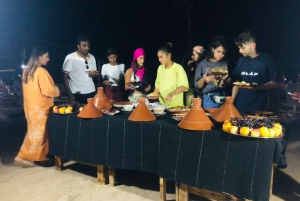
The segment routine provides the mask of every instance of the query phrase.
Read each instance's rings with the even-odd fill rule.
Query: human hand
[[[214,75],[208,76],[207,77],[207,73],[206,72],[203,76],[204,83],[205,81],[207,83],[212,81],[216,78],[215,77]]]
[[[130,82],[126,85],[132,90],[136,89],[135,88],[135,86]]]
[[[172,101],[174,94],[173,92],[172,92],[168,94],[165,98],[166,101]]]
[[[99,71],[91,70],[93,71],[89,71],[88,73],[89,77],[93,77],[91,78],[99,76]]]
[[[189,65],[195,61],[191,60],[189,62],[188,60],[188,65]]]
[[[110,81],[109,80],[105,80],[102,82],[106,85],[110,85]]]

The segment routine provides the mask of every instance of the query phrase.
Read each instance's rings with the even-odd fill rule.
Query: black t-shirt
[[[269,54],[262,52],[258,56],[254,58],[246,57],[240,57],[233,72],[231,77],[233,82],[238,81],[244,81],[248,83],[252,83],[255,82],[259,85],[265,84],[270,81],[278,82],[280,81],[280,77],[277,71],[276,66],[272,58]],[[263,110],[266,104],[267,96],[267,90],[261,90],[253,91],[246,89],[239,89],[239,91],[236,102],[236,107],[238,111],[242,113],[252,111],[259,111]]]

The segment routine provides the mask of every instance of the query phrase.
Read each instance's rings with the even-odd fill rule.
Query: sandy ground
[[[62,201],[84,201],[88,200],[97,201],[142,201],[159,200],[159,181],[157,175],[144,172],[116,169],[116,186],[112,187],[107,185],[102,186],[97,183],[96,174],[96,168],[89,166],[76,163],[69,161],[64,171],[56,171],[54,167],[47,167],[21,168],[12,165],[14,156],[16,155],[21,144],[26,130],[26,122],[23,115],[20,114],[20,109],[14,109],[8,112],[9,109],[0,108],[0,201]],[[300,125],[295,127],[293,135],[289,138],[289,143],[286,155],[288,162],[288,167],[285,169],[275,169],[273,194],[270,199],[272,201],[300,201],[300,161],[299,157],[300,153],[300,134],[296,131],[300,129]],[[175,197],[174,182],[168,182],[167,187],[167,200],[174,201]],[[189,200],[196,201],[201,201],[208,200],[195,196],[191,196]]]

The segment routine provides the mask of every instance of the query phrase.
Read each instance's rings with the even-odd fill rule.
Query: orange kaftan
[[[24,108],[25,115],[27,122],[27,132],[24,140],[17,157],[27,160],[34,161],[42,161],[47,160],[46,156],[49,150],[48,139],[47,133],[46,124],[48,118],[49,110],[54,104],[54,97],[59,96],[59,91],[57,87],[56,87],[52,78],[49,74],[47,70],[42,67],[38,67],[34,73],[33,80],[29,79],[27,84],[22,83],[23,92]]]

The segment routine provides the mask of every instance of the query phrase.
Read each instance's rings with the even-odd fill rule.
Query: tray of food
[[[154,100],[159,98],[160,96],[160,94],[156,93],[153,92],[153,93],[148,94],[146,97],[151,100]]]
[[[132,105],[132,103],[128,101],[123,101],[125,102],[115,102],[114,101],[113,106],[118,108],[122,108],[126,105]]]
[[[223,78],[224,76],[228,75],[228,72],[227,67],[217,67],[213,68],[208,71],[209,75],[211,75],[215,76],[215,79],[219,79],[218,80]]]
[[[169,107],[167,110],[172,113],[177,112],[182,112],[187,113],[190,109],[190,107],[188,106],[176,106],[172,107]]]
[[[236,118],[231,118],[230,120],[226,120],[223,125],[223,131],[226,131],[225,132],[233,135],[237,135],[245,137],[256,138],[278,138],[283,137],[282,128],[282,126],[278,123],[276,123],[268,118],[266,118],[260,119],[243,116],[244,117]]]
[[[235,82],[234,81],[233,85],[238,86],[241,88],[244,88],[251,89],[257,86],[257,83],[250,83],[243,81],[239,82],[239,81]]]
[[[84,106],[84,104],[80,104],[80,103],[76,101],[77,102],[70,103],[66,103],[57,105],[52,108],[53,113],[62,115],[75,114],[79,113],[83,108]]]
[[[116,109],[111,108],[109,109],[100,111],[104,114],[109,115],[114,115],[119,113],[120,111]]]
[[[269,111],[253,111],[255,112],[248,113],[247,116],[253,118],[263,119],[264,118],[268,118],[275,121],[280,121],[284,119],[285,118],[281,115],[277,115],[273,112]]]

